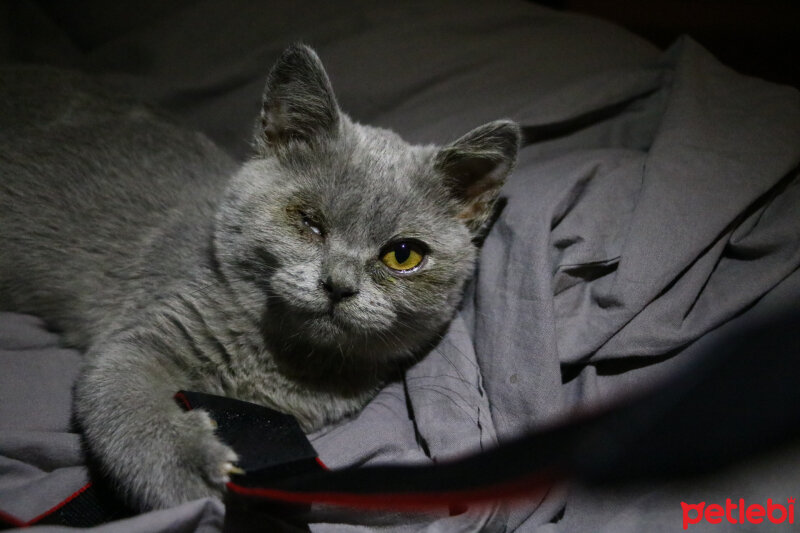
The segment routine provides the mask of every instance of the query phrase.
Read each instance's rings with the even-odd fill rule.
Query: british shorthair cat
[[[201,135],[184,131],[148,109],[105,96],[101,90],[85,89],[64,73],[46,103],[31,107],[11,100],[36,100],[24,86],[41,84],[40,74],[25,69],[0,77],[4,131],[0,131],[0,308],[36,314],[61,331],[66,342],[87,352],[75,393],[75,414],[89,451],[128,503],[139,509],[163,508],[202,496],[219,495],[238,458],[215,434],[213,421],[202,411],[183,412],[172,398],[177,390],[188,389],[243,399],[292,414],[307,432],[349,416],[364,406],[382,385],[427,352],[453,317],[478,255],[477,240],[486,229],[501,186],[514,165],[521,137],[517,124],[506,120],[486,123],[446,146],[413,146],[391,131],[357,124],[339,109],[324,68],[311,48],[296,44],[285,51],[269,75],[254,136],[253,156],[238,166]]]

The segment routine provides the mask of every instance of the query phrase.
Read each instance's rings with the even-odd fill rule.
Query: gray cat
[[[0,87],[0,308],[37,314],[62,331],[65,341],[86,351],[86,362],[75,389],[75,414],[90,451],[129,504],[139,509],[163,508],[199,497],[221,494],[238,457],[215,436],[213,421],[202,411],[183,412],[172,398],[178,389],[198,390],[255,402],[294,415],[307,432],[349,416],[365,405],[380,386],[429,350],[453,315],[477,257],[476,239],[485,231],[501,185],[514,164],[520,141],[519,127],[511,121],[492,121],[444,147],[409,145],[391,131],[359,125],[339,110],[326,73],[314,52],[303,45],[285,50],[269,76],[255,133],[253,157],[239,167],[201,135],[186,132],[144,108],[110,98],[62,73],[47,87],[38,70],[4,73]]]

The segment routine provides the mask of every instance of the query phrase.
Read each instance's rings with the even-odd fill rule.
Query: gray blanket
[[[587,128],[525,148],[504,193],[508,203],[485,242],[477,276],[445,338],[429,356],[381,392],[358,417],[310,437],[329,467],[397,462],[432,462],[487,448],[522,431],[538,428],[645,388],[687,362],[714,339],[800,297],[800,92],[733,73],[692,40],[684,37],[664,53],[614,25],[517,1],[483,2],[327,3],[308,0],[271,5],[244,1],[121,2],[114,10],[98,11],[91,2],[57,3],[28,0],[0,9],[0,60],[51,64],[78,69],[175,114],[187,127],[201,130],[237,157],[244,157],[267,68],[287,43],[301,38],[316,47],[330,73],[342,107],[360,121],[393,128],[414,142],[447,141],[456,133],[497,117],[509,117],[529,126],[587,121]],[[58,337],[35,318],[7,313],[0,315],[0,515],[27,522],[85,484],[87,476],[78,438],[69,425],[70,386],[81,356],[58,346]],[[409,531],[516,530],[543,533],[597,531],[679,531],[682,502],[745,497],[783,499],[796,496],[790,480],[800,475],[800,461],[791,453],[773,462],[751,464],[701,483],[643,487],[615,492],[556,485],[541,499],[476,507],[458,516],[344,515],[312,526],[313,531]],[[100,526],[99,532],[221,531],[224,509],[218,501],[200,501]],[[720,531],[707,523],[692,530]]]

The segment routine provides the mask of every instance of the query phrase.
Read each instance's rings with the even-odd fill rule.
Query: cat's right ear
[[[340,112],[329,79],[321,62],[316,53],[307,45],[297,44],[291,46],[284,51],[272,69],[268,77],[262,101],[262,108],[255,135],[256,148],[263,154],[269,153],[278,147],[293,141],[309,142],[316,137],[335,132],[340,118]]]
[[[459,210],[456,216],[464,222],[477,240],[485,233],[501,188],[507,176],[514,167],[521,141],[520,127],[515,122],[508,120],[499,120],[476,128],[453,143],[440,149],[435,158],[434,166],[444,177],[444,181],[459,205]]]

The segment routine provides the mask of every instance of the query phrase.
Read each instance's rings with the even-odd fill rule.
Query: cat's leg
[[[233,451],[214,435],[215,424],[204,411],[196,410],[185,412],[172,398],[178,389],[192,387],[191,371],[170,353],[170,347],[161,339],[140,334],[117,340],[92,349],[75,389],[75,413],[92,457],[117,487],[120,494],[131,505],[140,510],[163,508],[206,496],[221,496],[230,471],[237,458]]]

